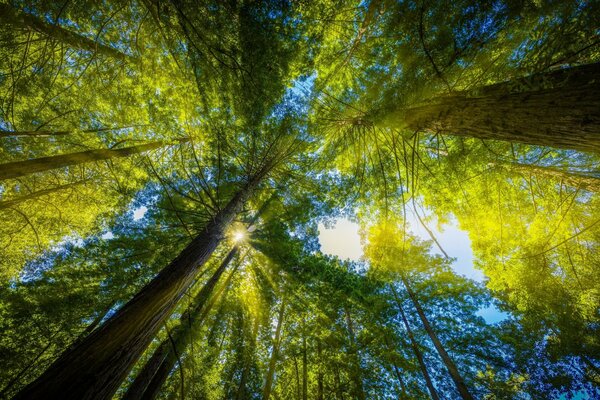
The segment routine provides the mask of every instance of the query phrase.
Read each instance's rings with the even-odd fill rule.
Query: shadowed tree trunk
[[[497,140],[599,153],[600,149],[600,64],[591,64],[537,74],[527,77],[433,99],[425,104],[393,112],[383,117],[383,125],[397,128],[402,127],[412,130]]]
[[[405,277],[402,277],[402,281],[407,290],[410,298],[413,303],[427,333],[448,370],[462,399],[467,400],[474,400],[468,389],[461,374],[451,358],[446,351],[429,322],[419,302]]]
[[[126,157],[162,147],[166,145],[164,142],[153,142],[147,144],[117,149],[99,149],[67,154],[33,159],[0,164],[0,180],[22,177],[30,174],[52,170],[69,166],[77,165],[94,161],[100,161],[115,158]]]
[[[10,25],[18,29],[32,30],[59,42],[66,44],[70,47],[91,52],[96,53],[119,60],[133,59],[133,57],[111,47],[101,44],[96,41],[54,24],[51,24],[36,16],[21,11],[14,8],[7,4],[0,4],[0,21],[4,24]]]
[[[433,400],[439,400],[439,396],[433,384],[417,342],[411,329],[402,306],[402,304],[395,289],[393,285],[390,284],[390,287],[399,310],[400,314],[402,320],[412,347],[418,362],[420,368],[424,378],[429,392]]]
[[[172,340],[166,339],[161,343],[139,373],[123,397],[124,400],[150,399],[155,398],[167,377],[174,367],[177,361],[177,354],[182,354],[188,342],[190,334],[200,326],[206,314],[202,312],[205,305],[224,272],[239,250],[239,246],[234,246],[193,300],[193,306],[182,314],[179,325],[171,333]]]
[[[114,394],[135,363],[172,312],[178,302],[191,285],[199,270],[212,254],[223,238],[226,229],[237,215],[270,169],[271,164],[267,163],[243,185],[223,209],[218,212],[205,226],[197,237],[166,267],[131,300],[114,315],[75,347],[65,352],[36,380],[25,388],[17,395],[15,399],[46,399],[50,398],[73,399],[111,399]]]
[[[194,298],[192,307],[181,316],[179,325],[171,334],[172,340],[166,339],[161,343],[136,377],[134,381],[129,387],[122,399],[126,400],[155,399],[177,361],[177,354],[183,354],[190,340],[190,336],[200,327],[219,294],[213,296],[210,302],[206,304],[224,272],[239,250],[239,245],[235,245],[202,288]],[[253,225],[264,211],[273,197],[271,197],[260,208],[249,223],[249,228]],[[230,274],[223,289],[228,285],[241,262],[240,260]]]
[[[269,400],[271,393],[273,383],[275,374],[276,362],[277,364],[279,350],[281,339],[281,331],[283,324],[284,313],[286,304],[285,297],[281,301],[280,309],[279,310],[277,324],[273,341],[273,345],[270,359],[269,360],[268,369],[263,390],[263,400]]]

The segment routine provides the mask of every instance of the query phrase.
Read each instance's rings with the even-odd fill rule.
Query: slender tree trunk
[[[283,324],[284,314],[286,303],[285,298],[282,298],[278,316],[277,324],[273,341],[273,346],[271,354],[269,361],[268,369],[263,390],[263,400],[269,400],[271,393],[275,374],[276,364],[277,363],[279,350],[281,338],[281,332]]]
[[[72,134],[74,131],[67,130],[63,131],[39,130],[27,131],[6,131],[0,130],[0,138],[7,137],[37,137],[58,136],[62,136]],[[148,126],[146,125],[132,125],[130,126],[119,127],[111,128],[104,128],[88,129],[82,130],[79,132],[86,133],[98,133],[121,130],[143,126]]]
[[[451,358],[446,351],[429,322],[419,302],[405,277],[401,277],[403,282],[419,316],[428,335],[432,341],[437,351],[447,368],[452,378],[461,397],[465,400],[472,400],[473,398],[468,389],[461,374]]]
[[[177,358],[176,354],[182,354],[190,334],[193,330],[197,329],[202,322],[200,316],[203,308],[222,275],[239,250],[239,246],[234,246],[193,300],[193,307],[187,311],[181,316],[179,325],[171,334],[173,341],[166,339],[162,342],[142,369],[123,397],[124,400],[138,400],[144,398],[148,399],[153,398],[157,395],[164,382],[175,365]],[[161,375],[157,371],[162,371]]]
[[[301,391],[299,371],[297,359],[295,355],[293,355],[294,365],[295,370],[296,390],[296,398],[297,400],[301,400]]]
[[[0,201],[0,210],[10,208],[26,201],[38,198],[54,193],[58,192],[65,189],[79,185],[87,181],[88,180],[81,180],[69,184],[61,185],[51,188],[37,191],[9,200],[4,201]]]
[[[416,357],[420,368],[426,383],[426,385],[433,400],[439,400],[439,396],[433,384],[417,342],[411,329],[402,306],[402,304],[395,289],[393,285],[389,284],[396,302],[402,320]]]
[[[511,169],[525,174],[529,174],[545,178],[561,181],[570,186],[594,192],[600,192],[600,177],[579,172],[572,172],[563,170],[559,168],[529,164],[511,163],[506,166]]]
[[[80,152],[20,161],[0,164],[0,180],[20,177],[39,172],[43,172],[69,166],[77,165],[94,161],[98,161],[122,157],[126,157],[162,147],[166,145],[164,142],[154,142],[125,148],[115,149],[97,149]]]
[[[437,98],[423,105],[393,112],[382,118],[383,125],[452,135],[467,136],[482,139],[489,139],[599,153],[600,149],[600,64],[591,64],[538,74],[523,78]]]
[[[317,351],[318,361],[317,384],[317,400],[323,400],[324,391],[323,382],[324,379],[323,375],[323,371],[322,364],[323,366],[322,353],[322,345],[320,339],[317,339]]]
[[[393,368],[394,373],[399,383],[400,387],[402,391],[402,397],[406,397],[406,386],[403,379],[402,378],[401,372],[400,370],[393,360],[390,363]],[[388,337],[384,335],[384,341],[389,351],[393,353],[396,353],[396,349],[391,344]],[[399,302],[399,299],[397,297],[396,293],[394,293],[394,296],[397,302]]]
[[[111,47],[101,44],[96,41],[54,24],[51,24],[36,16],[21,11],[14,8],[7,4],[0,4],[0,20],[3,24],[7,24],[20,29],[32,30],[37,32],[52,39],[68,45],[73,48],[88,51],[99,54],[119,60],[133,59],[133,57]]]
[[[352,320],[348,308],[344,307],[345,316],[351,343],[350,354],[353,362],[353,366],[351,369],[352,380],[354,384],[354,398],[361,400],[366,400],[366,395],[364,391],[361,371],[360,359],[360,355],[357,348],[355,335]]]
[[[234,196],[225,207],[208,222],[197,237],[166,267],[131,300],[106,322],[75,347],[65,352],[45,373],[19,393],[15,399],[45,399],[52,398],[73,399],[110,399],[116,391],[142,353],[147,347],[193,281],[199,269],[204,265],[224,236],[225,230],[228,227],[269,170],[269,165],[265,165],[257,174],[252,177]]]
[[[303,377],[302,384],[303,382],[302,389],[302,400],[308,400],[308,366],[307,351],[306,334],[304,325],[305,323],[303,319],[303,329],[302,346],[303,358],[302,373]]]
[[[344,400],[345,399],[343,387],[342,388],[340,376],[339,365],[336,365],[336,368],[334,376],[335,384],[338,397],[340,400]]]
[[[252,356],[256,349],[256,345],[258,334],[260,322],[260,318],[257,316],[255,319],[252,334],[252,339],[250,345],[244,347],[244,365],[236,397],[237,400],[244,400],[252,397],[247,392],[246,388],[248,377],[250,371]]]

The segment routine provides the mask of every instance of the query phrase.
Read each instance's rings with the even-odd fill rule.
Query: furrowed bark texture
[[[222,239],[225,231],[267,172],[266,167],[249,180],[217,215],[209,222],[198,236],[166,267],[131,300],[113,316],[75,347],[65,352],[35,381],[22,390],[14,399],[26,399],[30,400],[55,398],[79,400],[88,399],[111,399],[130,370],[172,312],[177,303],[192,283],[200,267],[206,262]]]
[[[100,161],[114,158],[125,157],[155,149],[165,146],[165,142],[153,142],[147,144],[117,149],[98,149],[61,155],[53,156],[0,164],[0,180],[16,178],[32,174],[85,163],[96,161]]]
[[[414,352],[416,357],[430,395],[433,400],[439,400],[439,396],[433,384],[425,363],[421,352],[409,324],[403,309],[402,304],[400,300],[394,287],[390,285],[393,294],[402,320],[406,330]],[[398,379],[402,382],[400,378]]]
[[[434,345],[438,353],[442,359],[450,374],[460,395],[463,400],[474,400],[468,389],[463,378],[458,369],[440,341],[428,320],[419,302],[407,281],[403,276],[402,280],[412,301],[424,327],[427,333]]]
[[[600,153],[600,64],[591,64],[582,66],[542,73],[528,77],[434,99],[427,104],[395,112],[387,118],[383,125],[402,126],[410,130],[506,141],[510,142]]]
[[[122,52],[111,47],[101,44],[96,41],[56,25],[48,23],[41,18],[23,12],[14,8],[7,4],[0,4],[0,20],[2,23],[12,25],[13,27],[35,31],[52,39],[68,45],[73,48],[97,53],[120,60],[125,60],[131,57]]]

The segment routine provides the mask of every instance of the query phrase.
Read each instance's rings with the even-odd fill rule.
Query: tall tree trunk
[[[124,396],[123,400],[155,399],[164,383],[175,366],[178,359],[177,354],[183,354],[191,334],[199,328],[208,312],[209,304],[204,307],[224,272],[239,250],[239,246],[234,246],[193,300],[193,306],[181,316],[179,325],[171,334],[172,340],[166,339],[162,342],[142,369]],[[228,278],[230,280],[237,267]]]
[[[114,394],[135,363],[172,312],[178,302],[190,286],[199,270],[212,254],[224,236],[225,230],[237,215],[269,170],[270,165],[266,164],[257,174],[250,178],[221,211],[216,214],[205,226],[197,237],[166,267],[131,300],[107,321],[76,346],[66,352],[48,368],[46,372],[19,393],[15,399],[46,399],[51,398],[74,399],[110,399]]]
[[[53,344],[52,340],[58,331],[52,335],[52,336],[43,350],[39,352],[35,358],[26,366],[10,380],[8,384],[0,392],[0,397],[10,390],[10,388],[20,381],[27,371],[32,368],[43,355],[50,347]],[[72,346],[80,341],[84,337],[98,327],[98,326],[106,316],[115,303],[111,302],[108,306],[104,308],[84,330],[75,340],[70,346]]]
[[[416,357],[420,368],[424,378],[429,392],[433,400],[439,400],[439,396],[433,384],[425,363],[421,352],[418,344],[406,317],[402,304],[394,287],[391,283],[390,287],[399,310],[400,314],[402,320]]]
[[[302,347],[303,356],[302,373],[303,377],[302,384],[303,382],[302,389],[302,400],[308,400],[308,368],[307,349],[306,336],[305,325],[305,321],[303,318]]]
[[[271,393],[275,374],[276,364],[277,363],[279,350],[281,338],[281,332],[283,324],[284,314],[285,309],[286,305],[286,299],[282,298],[278,316],[277,324],[273,341],[273,346],[271,354],[269,361],[268,369],[263,390],[263,400],[269,400]]]
[[[527,77],[433,99],[425,104],[393,112],[382,118],[383,125],[452,135],[467,136],[482,139],[489,139],[599,153],[600,149],[600,63],[581,66],[541,73]]]
[[[390,363],[394,373],[399,383],[400,387],[402,391],[402,398],[406,397],[406,386],[402,378],[401,371],[392,359]],[[392,353],[396,353],[396,349],[391,344],[388,337],[384,335],[384,341],[388,350]],[[396,302],[400,302],[395,292],[394,295]]]
[[[600,176],[595,176],[580,172],[576,172],[566,171],[560,168],[529,164],[513,163],[509,163],[506,167],[524,174],[528,174],[564,182],[565,184],[575,188],[579,188],[594,192],[600,192]]]
[[[461,374],[451,358],[446,351],[429,322],[419,302],[411,288],[406,278],[403,275],[402,280],[420,318],[427,333],[448,370],[462,399],[467,400],[472,400],[473,398],[468,389]]]
[[[59,185],[55,187],[32,192],[28,194],[12,199],[4,201],[0,201],[0,210],[9,208],[17,205],[26,201],[38,198],[47,195],[58,192],[65,189],[76,186],[83,183],[88,180],[81,180],[75,182],[63,185]]]
[[[22,131],[8,131],[0,130],[0,138],[7,137],[37,137],[58,136],[62,136],[72,134],[74,131],[67,130],[61,131],[44,130]],[[79,132],[86,133],[98,133],[121,130],[126,129],[143,126],[148,126],[146,125],[133,125],[129,126],[110,128],[102,128],[88,129],[82,130]]]
[[[251,365],[252,356],[256,349],[256,345],[258,334],[260,322],[259,316],[256,316],[254,323],[252,334],[252,338],[249,346],[244,346],[244,354],[243,356],[244,364],[236,397],[237,400],[243,400],[253,397],[248,393],[246,388]]]
[[[51,24],[36,16],[21,11],[14,8],[7,4],[0,4],[0,21],[4,24],[10,25],[16,28],[23,29],[32,30],[59,42],[66,44],[70,47],[91,52],[96,53],[119,60],[133,59],[133,57],[111,47],[101,44],[96,41],[54,24]]]
[[[323,370],[322,349],[322,345],[320,339],[317,339],[317,355],[318,361],[317,384],[317,400],[323,400],[324,390],[323,379],[324,381]]]
[[[165,142],[152,142],[146,144],[124,148],[116,149],[97,149],[74,153],[60,155],[13,162],[0,164],[0,180],[20,177],[39,172],[43,172],[69,166],[77,165],[94,161],[98,161],[134,155],[165,146]]]
[[[179,325],[172,333],[173,341],[166,339],[161,343],[136,377],[134,381],[129,387],[123,398],[125,400],[154,399],[158,394],[160,389],[175,366],[177,359],[177,354],[183,354],[192,333],[199,328],[216,300],[228,285],[241,262],[238,262],[230,274],[221,290],[207,302],[224,272],[239,250],[239,245],[235,245],[195,297],[193,301],[193,306],[181,316]],[[261,207],[248,224],[249,228],[257,221],[273,198],[272,196]]]
[[[354,394],[354,398],[361,400],[366,400],[366,395],[364,391],[361,371],[360,355],[357,348],[356,339],[353,326],[352,320],[348,308],[344,307],[345,316],[351,344],[350,349],[350,354],[352,361],[353,365],[351,369],[351,375],[354,386],[353,390]]]

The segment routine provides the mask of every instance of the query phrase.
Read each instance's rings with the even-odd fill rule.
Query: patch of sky
[[[147,207],[142,205],[142,206],[136,208],[132,210],[133,216],[133,220],[136,221],[142,219],[148,210],[148,208]]]
[[[483,284],[486,278],[482,271],[474,268],[473,258],[474,258],[468,233],[460,229],[455,218],[450,218],[448,222],[440,226],[436,221],[427,224],[427,226],[447,255],[455,260],[450,265],[456,273]],[[339,218],[334,220],[332,224],[327,226],[323,223],[318,224],[320,248],[323,253],[336,256],[343,260],[360,261],[363,254],[359,225],[345,218]],[[508,318],[508,314],[497,309],[493,304],[480,310],[476,313],[485,319],[488,324],[498,323]],[[415,235],[424,240],[431,240],[431,236],[419,221],[415,214],[409,213],[407,220],[411,231]],[[432,247],[432,253],[441,253],[438,247]]]

